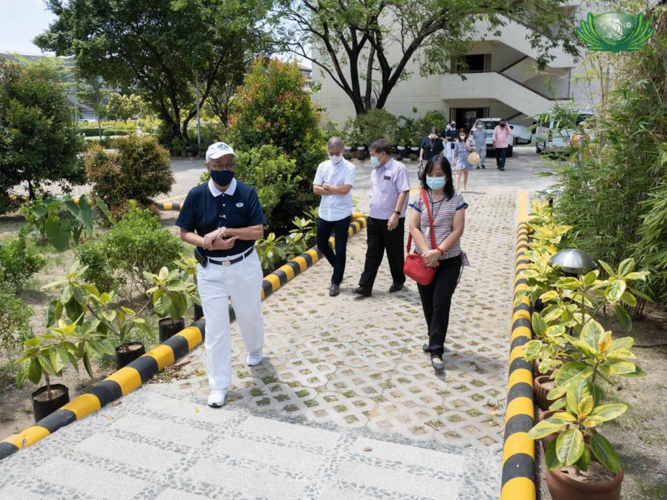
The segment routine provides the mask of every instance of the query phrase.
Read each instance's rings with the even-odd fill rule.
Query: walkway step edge
[[[0,461],[24,448],[29,447],[60,429],[95,412],[139,388],[156,374],[185,356],[203,342],[205,333],[205,319],[202,318],[149,351],[139,358],[92,387],[90,393],[80,395],[58,410],[19,433],[11,435],[0,442]],[[267,298],[304,271],[318,262],[323,256],[317,248],[311,248],[264,278],[262,286],[262,301]],[[354,235],[367,226],[367,216],[361,214],[350,224],[349,235]],[[230,322],[236,319],[231,305],[229,305]]]

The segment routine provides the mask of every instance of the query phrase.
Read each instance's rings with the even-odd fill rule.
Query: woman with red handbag
[[[415,240],[415,252],[421,256],[424,268],[436,269],[430,278],[414,264],[415,254],[408,256],[413,262],[406,261],[406,269],[416,270],[418,286],[428,330],[429,342],[423,345],[423,350],[430,353],[432,366],[438,372],[444,372],[445,366],[443,360],[445,338],[448,328],[451,300],[459,280],[463,266],[469,265],[466,255],[461,249],[460,241],[465,225],[465,210],[468,206],[462,195],[454,190],[450,163],[446,158],[439,156],[430,159],[425,168],[420,192],[410,202],[412,209],[409,220],[410,238]]]

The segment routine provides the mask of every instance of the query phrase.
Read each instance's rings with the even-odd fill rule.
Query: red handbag
[[[404,266],[404,274],[414,280],[419,284],[423,286],[429,285],[433,280],[436,273],[436,267],[427,267],[421,254],[410,252],[412,240],[412,236],[410,232],[408,239],[407,248],[407,255]],[[427,211],[429,222],[432,247],[434,250],[436,246],[434,231],[433,221],[425,189],[421,189],[421,196]]]

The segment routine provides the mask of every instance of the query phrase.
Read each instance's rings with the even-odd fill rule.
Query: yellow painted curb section
[[[92,394],[84,394],[77,397],[62,407],[61,409],[72,411],[75,415],[77,420],[80,420],[89,414],[93,413],[101,408],[100,402],[98,398]]]
[[[506,410],[505,423],[512,417],[518,415],[528,415],[534,418],[534,410],[533,403],[531,399],[527,397],[519,397],[512,400],[508,405]]]
[[[177,334],[176,335],[184,337],[188,342],[188,351],[191,351],[198,345],[202,342],[202,335],[200,330],[196,327],[190,327],[186,328]]]
[[[144,356],[150,356],[155,359],[158,365],[158,369],[159,371],[163,370],[166,366],[172,365],[175,361],[174,351],[171,347],[164,345],[160,345],[147,352]]]
[[[263,279],[270,282],[272,286],[272,290],[275,292],[276,291],[280,288],[280,282],[279,278],[275,275],[273,274],[269,274]]]
[[[529,311],[524,310],[520,310],[515,313],[514,314],[512,318],[512,323],[513,323],[518,319],[526,319],[530,321],[531,317]]]
[[[261,296],[261,300],[264,301],[266,297],[265,298],[265,293],[263,287],[260,291]]]
[[[121,388],[123,397],[124,396],[141,386],[141,377],[137,369],[128,367],[124,367],[114,373],[104,380],[111,380],[117,382]]]
[[[291,266],[287,265],[283,265],[277,270],[282,271],[286,274],[287,278],[287,281],[291,281],[295,277],[294,270]]]
[[[524,348],[524,346],[517,346],[511,351],[509,361],[510,366],[511,364],[516,358],[521,357],[525,355]]]
[[[513,371],[510,375],[509,379],[508,388],[510,388],[516,384],[523,382],[529,384],[532,388],[533,382],[532,377],[532,373],[526,369],[521,368]],[[530,414],[533,415],[532,405]]]
[[[319,261],[319,256],[316,250],[311,249],[306,252],[307,253],[312,257],[313,264],[314,264]]]
[[[535,441],[528,438],[528,434],[524,432],[519,432],[511,435],[505,442],[503,456],[503,463],[512,455],[520,453],[529,455],[535,460]]]
[[[511,336],[510,340],[513,341],[518,337],[519,337],[523,336],[528,338],[529,340],[531,337],[531,332],[529,328],[525,326],[520,326],[516,328],[515,328]]]
[[[2,441],[12,444],[18,448],[21,449],[32,445],[50,434],[48,430],[40,426],[32,426],[17,434],[11,435]]]
[[[507,482],[502,489],[500,500],[509,500],[532,499],[536,498],[536,489],[533,481],[524,477],[516,477]]]
[[[301,272],[303,272],[306,270],[308,266],[306,261],[305,258],[301,257],[302,256],[298,256],[294,258],[294,261],[299,264]]]
[[[528,192],[525,190],[521,190],[518,194],[518,217],[519,223],[524,223],[528,218]],[[521,228],[522,230],[526,230],[525,228]]]

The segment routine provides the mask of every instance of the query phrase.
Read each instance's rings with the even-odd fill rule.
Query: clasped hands
[[[438,250],[428,250],[421,255],[427,267],[438,267],[441,254]]]
[[[238,238],[237,236],[230,237],[226,237],[226,228],[219,228],[205,235],[202,246],[205,250],[227,250],[232,248]]]

